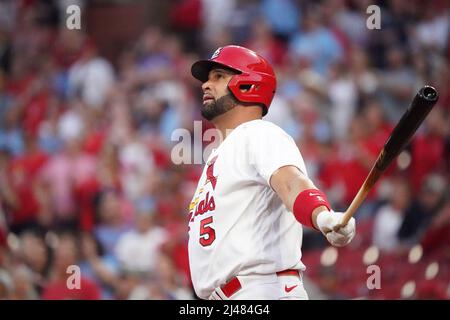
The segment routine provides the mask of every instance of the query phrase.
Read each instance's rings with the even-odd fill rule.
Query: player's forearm
[[[298,170],[296,167],[291,166],[287,166],[279,169],[272,175],[271,181],[271,185],[282,201],[289,210],[293,211],[294,202],[299,193],[305,190],[310,189],[316,188],[312,181]]]
[[[292,212],[294,212],[294,206],[298,196],[304,191],[313,189],[317,190],[317,188],[310,179],[295,167],[291,166],[287,166],[279,169],[273,175],[271,181],[272,187],[279,196],[287,208]],[[317,223],[317,217],[320,212],[329,209],[323,205],[318,205],[317,207],[312,209],[311,217],[312,225],[317,229],[319,229]]]

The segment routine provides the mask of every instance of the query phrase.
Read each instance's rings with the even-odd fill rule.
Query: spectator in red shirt
[[[286,53],[287,51],[285,45],[274,37],[267,21],[262,17],[254,20],[251,26],[251,33],[249,39],[249,41],[244,44],[244,46],[251,49],[260,54],[272,63],[273,65],[278,66],[284,63],[286,58]]]
[[[365,140],[366,149],[372,156],[374,160],[375,160],[388,138],[392,130],[392,126],[387,122],[383,112],[383,110],[379,102],[375,100],[370,100],[365,106],[363,110],[363,114],[365,121],[365,125],[367,132],[367,136]]]
[[[339,156],[341,160],[341,167],[339,171],[345,188],[344,202],[347,207],[350,204],[363,182],[368,173],[373,162],[374,158],[367,150],[367,146],[365,142],[367,135],[367,129],[363,118],[359,117],[354,118],[350,126],[350,141],[340,146]]]
[[[79,248],[75,239],[74,235],[68,233],[60,236],[55,250],[53,264],[51,268],[49,281],[44,288],[41,298],[45,300],[97,300],[101,298],[101,291],[98,285],[94,282],[84,277],[81,273],[76,271],[72,273],[68,272],[68,266],[76,266],[79,262]],[[80,277],[78,282],[76,277]]]
[[[7,204],[9,209],[11,221],[11,230],[16,233],[20,233],[25,229],[30,227],[35,224],[39,208],[39,204],[35,196],[33,186],[28,180],[25,168],[20,165],[10,167],[11,173],[8,180],[10,181],[10,194],[11,196],[8,200]]]
[[[346,195],[345,197],[347,205],[351,202],[362,184],[374,163],[381,149],[391,133],[391,127],[385,120],[382,109],[377,101],[369,101],[362,111],[361,119],[355,118],[351,126],[351,140],[349,145],[347,145],[349,152],[341,154],[343,158],[348,160],[344,162],[343,174],[346,187]],[[376,195],[378,184],[372,190],[367,199],[373,199]]]
[[[184,47],[190,49],[198,47],[201,33],[201,28],[203,24],[202,14],[203,6],[201,0],[177,0],[172,2],[169,14],[169,19],[171,27],[179,33],[184,41]]]
[[[428,116],[425,121],[424,130],[418,133],[414,140],[412,142],[412,158],[410,175],[411,183],[416,194],[420,191],[420,188],[424,181],[425,177],[433,171],[444,173],[448,168],[446,168],[445,145],[446,134],[448,134],[448,125],[445,124],[446,119],[441,108],[435,108]]]
[[[35,178],[39,171],[47,161],[47,155],[38,148],[36,139],[33,135],[26,134],[25,145],[26,150],[24,154],[10,161],[8,167],[3,169],[3,182],[6,183],[2,186],[3,192],[3,200],[7,207],[10,215],[11,229],[14,232],[19,233],[25,229],[32,226],[36,223],[39,210],[39,204],[36,192]]]

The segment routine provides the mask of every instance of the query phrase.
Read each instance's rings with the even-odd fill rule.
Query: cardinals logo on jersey
[[[214,196],[208,191],[204,199],[200,200],[202,195],[205,190],[208,183],[211,183],[212,190],[214,190],[216,186],[218,176],[214,176],[214,166],[217,159],[217,155],[207,163],[206,175],[206,179],[204,185],[198,190],[198,194],[192,201],[189,206],[189,221],[193,222],[195,216],[202,215],[210,211],[215,211],[215,205]]]
[[[206,177],[205,186],[209,181],[211,184],[214,191],[217,181],[217,176],[214,176],[213,172],[214,170],[214,165],[217,159],[217,156],[216,156],[209,162],[206,173]]]

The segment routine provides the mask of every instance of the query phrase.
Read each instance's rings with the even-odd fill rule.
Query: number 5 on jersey
[[[216,237],[215,234],[215,230],[210,226],[213,222],[213,216],[204,219],[200,221],[200,234],[199,243],[203,246],[210,246],[214,241]]]

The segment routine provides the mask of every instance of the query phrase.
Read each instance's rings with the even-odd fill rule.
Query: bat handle
[[[350,205],[344,214],[340,223],[340,224],[336,225],[333,230],[336,231],[342,227],[346,226],[349,221],[353,216],[361,205],[369,193],[372,187],[376,182],[382,173],[383,172],[375,167],[373,167],[371,171],[356,195],[352,201]]]
[[[349,221],[353,216],[356,212],[364,200],[367,195],[368,191],[366,192],[363,191],[362,187],[358,192],[358,193],[348,208],[345,212],[340,223],[333,228],[334,232],[338,230],[342,227],[346,226]]]
[[[353,216],[356,212],[364,200],[367,194],[362,194],[362,190],[360,190],[357,195],[353,200],[349,207],[348,208],[345,212],[340,224],[341,226],[345,226]]]

